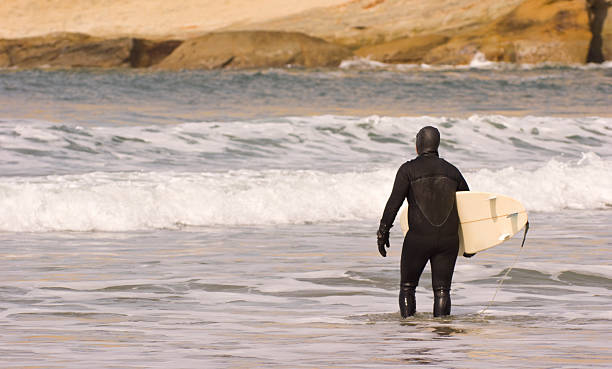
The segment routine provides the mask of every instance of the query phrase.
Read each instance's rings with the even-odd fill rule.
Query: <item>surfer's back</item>
[[[405,163],[399,170],[405,171],[405,177],[409,183],[407,192],[409,228],[411,232],[418,234],[446,236],[456,236],[459,223],[455,199],[455,192],[469,190],[467,183],[458,169],[450,163],[434,154],[425,154]]]

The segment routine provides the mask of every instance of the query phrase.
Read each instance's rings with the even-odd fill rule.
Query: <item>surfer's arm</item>
[[[407,198],[410,184],[408,176],[402,165],[397,172],[392,191],[390,196],[386,204],[381,221],[381,223],[385,225],[389,228],[392,226],[396,216],[405,199]]]

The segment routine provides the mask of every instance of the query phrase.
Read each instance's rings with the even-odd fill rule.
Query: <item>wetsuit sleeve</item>
[[[408,194],[410,181],[406,172],[402,167],[397,172],[392,191],[390,196],[386,204],[381,222],[390,227],[393,223],[398,212]]]
[[[458,182],[457,191],[469,191],[469,187],[466,181],[460,172],[458,172],[459,179]]]

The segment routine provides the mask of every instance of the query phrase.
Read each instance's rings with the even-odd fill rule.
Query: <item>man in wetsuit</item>
[[[451,310],[450,288],[459,246],[458,228],[459,222],[455,198],[455,191],[469,191],[468,185],[459,170],[438,155],[438,148],[440,141],[439,131],[435,127],[428,126],[421,129],[416,136],[416,148],[418,156],[402,165],[397,172],[392,192],[386,204],[377,235],[378,248],[381,255],[386,258],[386,250],[389,246],[389,232],[398,211],[405,198],[409,202],[408,219],[409,229],[404,240],[401,259],[401,279],[399,299],[400,312],[403,318],[416,314],[415,291],[424,267],[430,262],[434,295],[433,313],[435,317],[449,315]],[[464,254],[467,258],[473,255]]]

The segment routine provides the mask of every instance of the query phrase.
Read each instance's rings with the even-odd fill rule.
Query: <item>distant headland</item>
[[[190,0],[175,2],[156,0],[104,0],[92,2],[77,2],[69,0],[4,0],[0,5],[0,68],[151,68],[165,70],[200,69],[235,69],[298,66],[310,68],[338,66],[345,59],[360,58],[391,64],[467,65],[477,53],[492,61],[523,64],[551,63],[570,64],[599,63],[612,60],[612,17],[607,16],[612,0],[344,0],[261,0],[228,0],[224,1]]]

